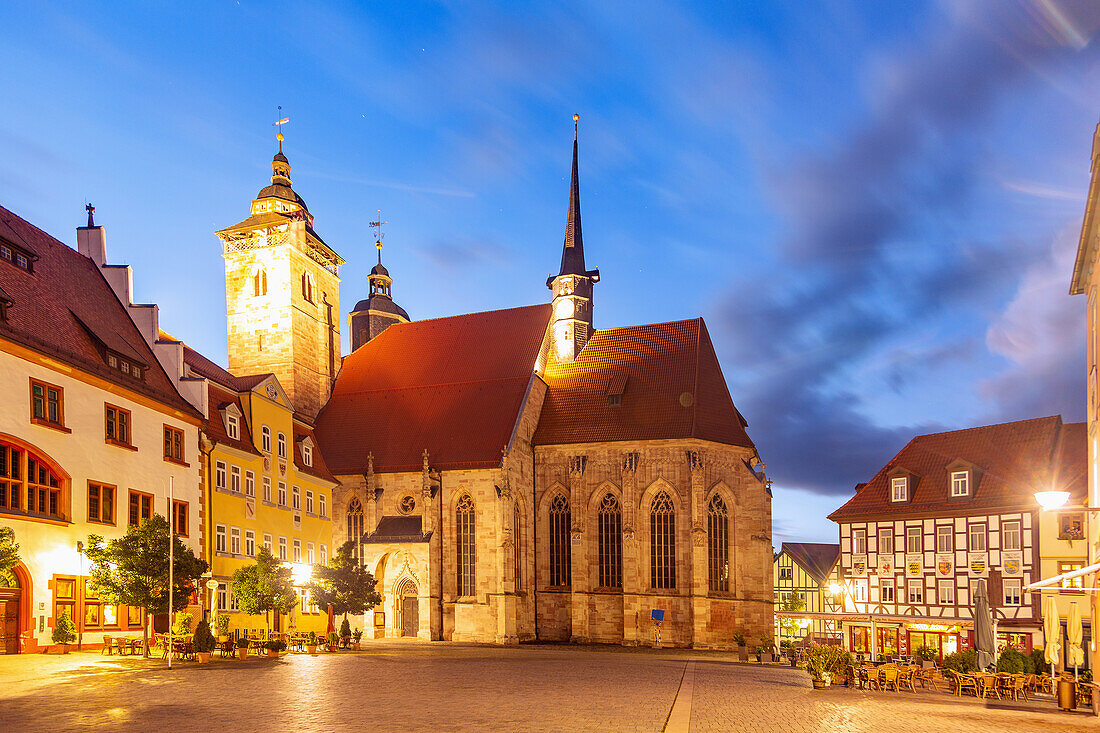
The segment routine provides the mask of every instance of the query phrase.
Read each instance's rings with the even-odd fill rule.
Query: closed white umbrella
[[[1070,606],[1067,623],[1067,663],[1074,666],[1076,679],[1079,667],[1084,661],[1084,652],[1082,644],[1083,636],[1082,621],[1080,612],[1076,602],[1072,602]]]
[[[1043,613],[1044,619],[1044,659],[1051,667],[1051,677],[1054,678],[1054,666],[1059,660],[1061,651],[1060,634],[1060,619],[1055,598],[1053,594],[1045,596]]]

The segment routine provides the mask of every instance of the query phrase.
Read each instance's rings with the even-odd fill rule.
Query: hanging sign
[[[1002,551],[1001,555],[1003,575],[1008,576],[1018,577],[1022,575],[1022,553],[1019,551]]]
[[[912,577],[920,577],[923,573],[923,555],[919,553],[914,554],[906,554],[906,575]]]
[[[984,552],[970,552],[968,556],[969,572],[972,577],[986,577],[988,574],[988,553]]]
[[[903,628],[898,630],[898,653],[901,655],[909,655],[909,633]]]
[[[852,556],[852,565],[853,575],[856,577],[862,577],[866,575],[867,571],[867,556],[864,554]]]
[[[954,556],[950,553],[936,555],[936,573],[937,577],[951,577],[954,573]]]

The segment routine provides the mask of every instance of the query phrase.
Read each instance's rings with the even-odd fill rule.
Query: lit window
[[[1004,606],[1018,606],[1022,605],[1022,581],[1019,579],[1003,579],[1002,584],[1004,595]]]
[[[1002,549],[1007,550],[1017,550],[1021,549],[1021,531],[1019,522],[1004,522],[1002,525]]]
[[[940,605],[954,605],[954,581],[951,579],[942,579],[938,581],[938,601]]]
[[[949,525],[940,525],[936,527],[936,551],[939,553],[948,553],[953,551],[953,526]]]
[[[922,535],[922,531],[920,527],[908,527],[906,530],[906,552],[910,554],[919,553],[923,551]]]
[[[550,575],[549,582],[551,586],[563,587],[571,585],[571,552],[570,548],[571,526],[571,512],[568,498],[563,494],[559,493],[551,502],[549,521]]]
[[[951,473],[952,497],[964,497],[969,495],[969,473],[966,471],[956,471]]]
[[[968,528],[969,541],[968,548],[971,552],[984,552],[986,549],[986,529],[984,524],[970,524]]]
[[[852,552],[857,555],[865,555],[867,550],[866,541],[866,530],[853,530],[852,539]]]
[[[1082,576],[1080,576],[1061,580],[1060,587],[1071,592],[1078,591],[1083,588]],[[1082,569],[1083,565],[1079,562],[1058,562],[1058,574],[1070,573]]]
[[[891,479],[892,499],[893,502],[903,502],[907,500],[907,477],[896,477]]]

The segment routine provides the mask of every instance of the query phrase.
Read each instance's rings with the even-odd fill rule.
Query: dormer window
[[[903,476],[899,476],[891,479],[891,502],[904,502],[908,500],[908,478]]]
[[[0,246],[0,258],[27,272],[33,272],[33,261],[38,258],[24,251],[5,240]]]
[[[969,475],[969,471],[953,471],[951,474],[951,497],[964,497],[969,496],[970,492]]]
[[[109,367],[135,379],[141,380],[143,367],[136,363],[132,362],[113,353],[107,352],[107,363]]]
[[[240,423],[239,418],[234,415],[227,414],[226,419],[227,431],[228,435],[231,439],[238,440],[240,437]]]
[[[304,465],[308,467],[312,467],[313,465],[312,446],[303,443],[302,448],[302,456]]]

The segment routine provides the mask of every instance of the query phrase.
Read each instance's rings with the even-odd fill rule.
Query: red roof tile
[[[294,426],[294,463],[298,471],[306,473],[325,480],[335,482],[337,481],[329,469],[324,459],[319,442],[312,428],[296,422]],[[312,466],[306,466],[303,460],[301,450],[301,442],[307,437],[311,438],[314,445],[312,456]]]
[[[208,388],[208,418],[204,427],[208,437],[220,444],[227,445],[250,454],[261,455],[255,447],[242,406],[239,394],[224,389],[216,383],[212,382]],[[240,437],[235,439],[230,437],[227,433],[221,411],[227,405],[235,405],[241,411],[240,426]]]
[[[1035,509],[1034,492],[1054,486],[1066,488],[1080,497],[1084,496],[1086,464],[1085,424],[1063,424],[1059,415],[915,437],[845,504],[828,516],[836,522],[865,516],[918,514],[1008,508]],[[976,468],[970,499],[949,499],[949,469],[958,461],[968,462]],[[889,484],[891,476],[898,468],[913,474],[908,503],[890,502]]]
[[[197,417],[199,413],[181,397],[103,275],[91,260],[4,208],[0,206],[0,238],[35,254],[38,258],[33,265],[33,274],[0,260],[0,287],[12,302],[5,321],[0,321],[0,336],[178,410]],[[142,380],[136,380],[106,365],[104,346],[146,366]]]
[[[185,345],[184,350],[184,361],[196,374],[230,389],[240,392],[245,392],[250,390],[273,374],[269,373],[253,375],[235,376],[198,352]],[[161,332],[162,339],[168,335]]]
[[[540,445],[681,438],[696,438],[755,449],[745,430],[746,423],[734,406],[703,319],[597,330],[572,365],[548,364],[544,379],[549,387],[533,442]],[[622,389],[621,406],[610,406],[608,395]]]
[[[318,416],[314,427],[330,469],[337,475],[365,472],[370,453],[377,471],[417,470],[421,467],[423,450],[428,449],[432,465],[438,468],[485,468],[499,465],[521,411],[550,316],[549,304],[392,325],[345,359],[330,399]]]

